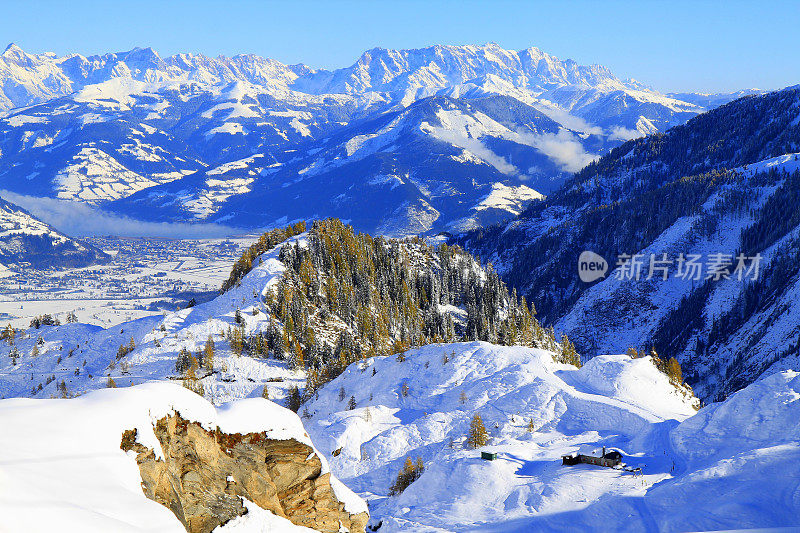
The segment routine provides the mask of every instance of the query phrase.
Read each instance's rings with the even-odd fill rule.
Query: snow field
[[[157,419],[178,410],[185,419],[196,421],[208,429],[218,427],[228,433],[267,432],[268,439],[293,439],[311,445],[298,417],[292,412],[269,401],[258,398],[223,405],[217,409],[201,397],[176,384],[154,383],[134,387],[95,391],[80,398],[68,400],[44,400],[16,399],[0,401],[0,417],[4,429],[0,434],[0,447],[3,457],[0,467],[0,513],[3,517],[0,531],[18,532],[73,531],[80,532],[138,531],[184,532],[184,528],[170,510],[146,498],[140,487],[141,480],[133,452],[126,453],[120,450],[122,431],[134,428],[138,430],[137,441],[161,454],[161,449],[152,428]],[[223,527],[220,531],[306,531],[248,503],[251,513]],[[364,510],[364,502],[337,483],[333,488],[349,509]]]

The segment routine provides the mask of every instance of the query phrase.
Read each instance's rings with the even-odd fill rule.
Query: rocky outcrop
[[[147,497],[171,509],[190,533],[208,533],[218,526],[246,513],[242,498],[249,500],[261,507],[296,524],[324,532],[338,533],[343,527],[354,533],[364,533],[368,513],[349,514],[331,488],[330,473],[323,473],[320,459],[311,447],[294,439],[274,440],[266,438],[265,433],[227,434],[217,429],[210,432],[197,423],[183,419],[178,412],[157,421],[154,430],[163,451],[163,459],[157,457],[154,451],[137,442],[135,429],[124,432],[121,445],[122,450],[136,452],[144,492]]]

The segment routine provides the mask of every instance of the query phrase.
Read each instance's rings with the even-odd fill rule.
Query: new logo
[[[590,283],[605,276],[608,269],[608,263],[602,256],[590,251],[583,251],[578,258],[578,271],[581,282]]]

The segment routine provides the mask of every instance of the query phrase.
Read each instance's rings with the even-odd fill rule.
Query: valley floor
[[[163,310],[172,310],[194,298],[198,301],[214,297],[230,271],[230,266],[255,239],[252,235],[229,239],[179,240],[112,238],[95,237],[87,239],[90,244],[111,254],[113,258],[110,263],[77,269],[61,269],[39,270],[17,267],[0,272],[0,323],[25,328],[33,317],[47,313],[58,317],[63,322],[70,311],[75,311],[79,322],[107,327],[146,316],[162,315]]]

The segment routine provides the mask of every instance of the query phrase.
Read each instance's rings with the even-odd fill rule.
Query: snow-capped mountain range
[[[185,53],[163,58],[150,48],[86,57],[80,55],[28,54],[12,43],[0,57],[0,187],[21,194],[81,201],[136,218],[169,221],[223,222],[244,227],[264,227],[290,220],[336,215],[348,219],[360,229],[396,234],[465,230],[515,215],[527,204],[554,190],[573,172],[627,139],[664,130],[704,111],[703,106],[664,95],[632,80],[619,80],[605,67],[558,59],[535,48],[514,52],[492,44],[480,46],[438,46],[409,50],[369,49],[350,67],[329,71],[248,55],[213,58]],[[726,96],[702,100],[715,106]]]

